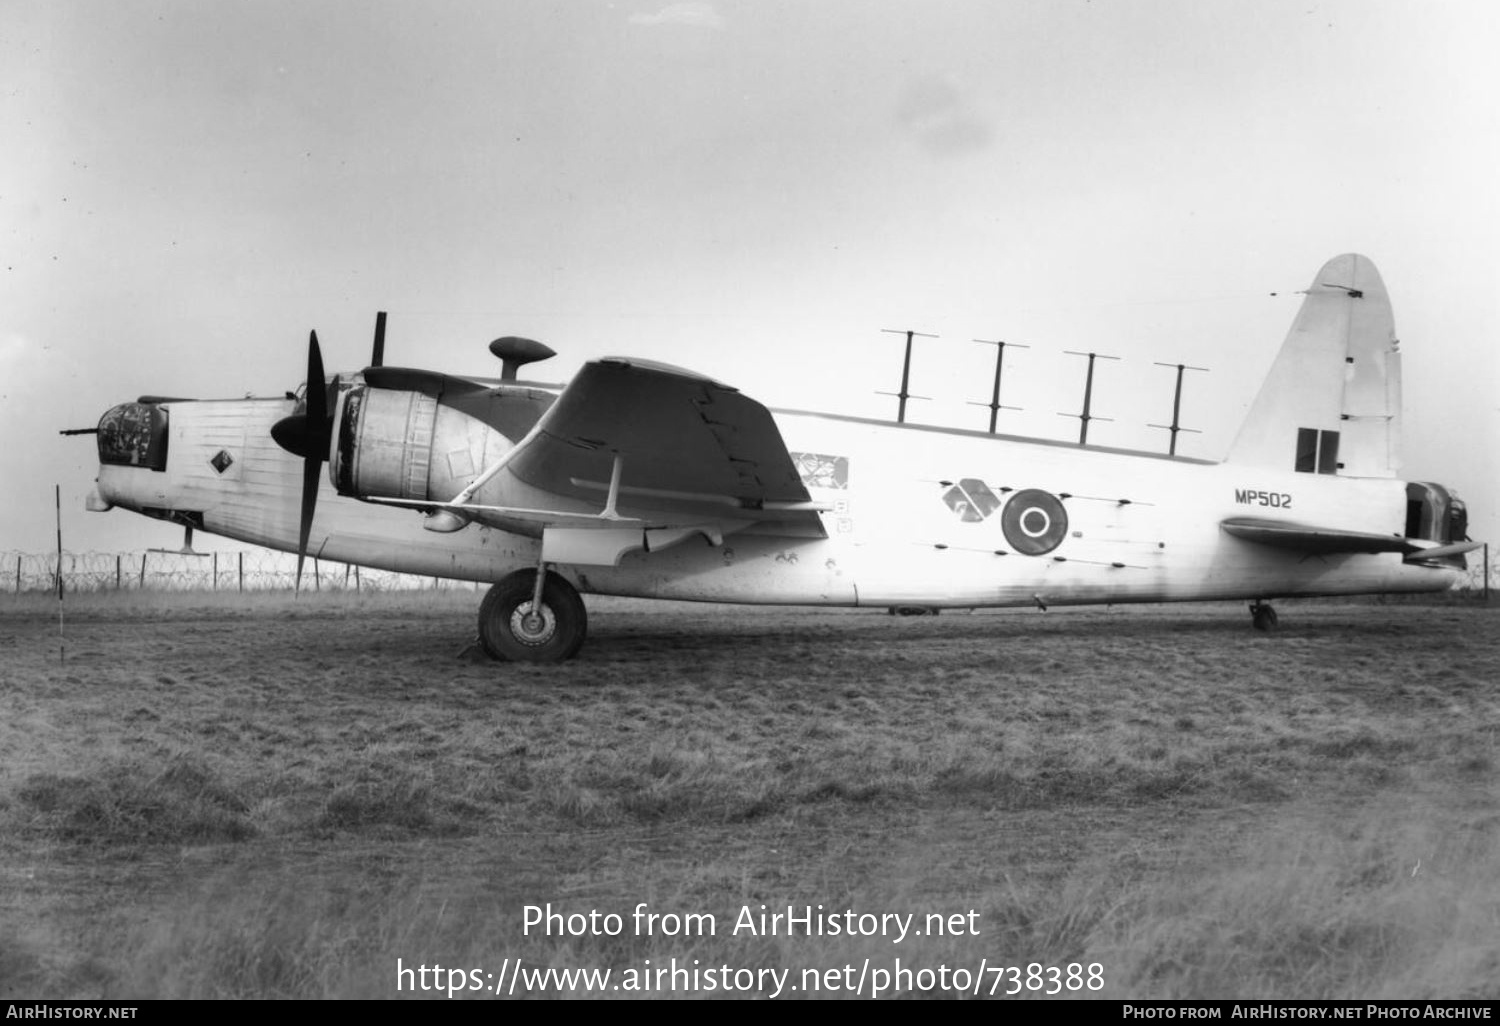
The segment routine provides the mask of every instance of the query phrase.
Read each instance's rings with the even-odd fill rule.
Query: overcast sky
[[[1319,266],[1342,251],[1368,254],[1389,286],[1406,355],[1406,477],[1452,484],[1471,502],[1476,534],[1498,542],[1500,175],[1500,6],[1486,0],[1221,0],[821,0],[398,2],[0,1],[0,476],[0,550],[51,549],[53,483],[61,484],[68,548],[116,551],[180,542],[176,529],[127,514],[82,511],[97,466],[91,439],[57,436],[142,393],[211,397],[282,393],[302,380],[307,330],[317,328],[330,371],[364,366],[376,309],[390,310],[387,362],[493,375],[486,342],[505,333],[540,338],[560,353],[533,376],[562,381],[587,358],[624,353],[698,368],[771,405],[893,417],[902,341],[882,328],[940,334],[917,343],[911,420],[983,429],[993,350],[970,339],[1004,339],[1033,347],[1008,356],[1003,430],[1054,438],[1076,437],[1084,363],[1065,349],[1121,356],[1098,370],[1091,442],[1163,450],[1173,379],[1155,360],[1209,367],[1186,382],[1183,453],[1220,459]]]

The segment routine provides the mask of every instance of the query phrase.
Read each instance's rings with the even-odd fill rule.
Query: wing
[[[795,537],[826,537],[817,504],[812,501],[767,408],[736,390],[696,373],[649,361],[606,359],[585,364],[532,429],[505,458],[496,486],[503,504],[392,502],[401,505],[451,513],[514,531],[541,535],[558,562],[612,562],[631,548],[659,548],[697,533],[716,543],[724,534],[758,524]]]
[[[769,503],[806,502],[810,500],[768,410],[739,391],[692,372],[657,363],[609,359],[587,364],[570,383],[510,463],[512,474],[529,484],[557,494],[587,495],[608,484],[614,454],[624,457],[626,481],[622,495],[644,495],[649,491],[698,495],[713,503],[752,509]]]
[[[1231,518],[1220,522],[1221,529],[1233,536],[1256,543],[1313,555],[1360,553],[1370,554],[1392,552],[1402,554],[1405,562],[1414,563],[1463,553],[1478,547],[1483,543],[1466,542],[1440,546],[1435,542],[1398,536],[1352,531],[1255,518]]]
[[[547,494],[598,506],[609,496],[616,458],[619,462],[618,513],[634,516],[661,526],[686,525],[707,517],[738,521],[791,523],[824,535],[821,521],[768,409],[734,389],[689,371],[645,361],[609,359],[586,364],[507,462],[507,472],[518,481]]]

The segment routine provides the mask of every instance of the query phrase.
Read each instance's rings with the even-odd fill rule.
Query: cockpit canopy
[[[168,436],[168,410],[150,403],[133,402],[119,405],[107,411],[99,421],[97,436],[98,453],[101,464],[143,467],[155,471],[164,471],[166,467]]]

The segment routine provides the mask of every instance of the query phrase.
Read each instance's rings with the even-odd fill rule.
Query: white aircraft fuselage
[[[829,472],[808,479],[827,537],[787,537],[761,525],[726,536],[721,546],[693,540],[658,552],[627,552],[616,567],[558,568],[584,593],[741,603],[956,607],[1151,602],[1442,590],[1454,585],[1460,570],[1404,564],[1400,553],[1308,555],[1267,549],[1221,531],[1220,521],[1244,514],[1296,523],[1337,523],[1357,531],[1400,536],[1407,517],[1407,485],[1395,479],[1355,479],[1252,468],[1185,458],[800,412],[776,411],[775,421],[792,455],[816,454]],[[97,492],[108,504],[137,511],[199,514],[193,525],[211,533],[284,551],[297,551],[301,461],[272,442],[270,426],[293,411],[291,399],[166,402],[170,428],[166,470],[101,465]],[[310,555],[393,571],[489,582],[538,564],[541,538],[478,524],[448,535],[424,530],[422,514],[338,496],[325,476],[312,525]],[[1059,497],[1067,525],[1056,547],[1034,556],[1016,550],[1005,536],[1000,511],[983,509],[962,483],[981,480],[996,499],[1034,488]],[[234,462],[221,474],[212,463],[217,452],[229,452]]]

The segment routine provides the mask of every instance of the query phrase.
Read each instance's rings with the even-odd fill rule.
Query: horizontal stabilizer
[[[1458,543],[1423,548],[1405,557],[1404,562],[1411,563],[1420,563],[1425,561],[1443,559],[1464,554],[1482,547],[1484,542],[1467,541]]]
[[[1347,553],[1381,553],[1385,552],[1412,553],[1420,550],[1421,546],[1403,537],[1345,530],[1254,518],[1231,518],[1221,522],[1220,526],[1228,534],[1255,543],[1316,555]]]

